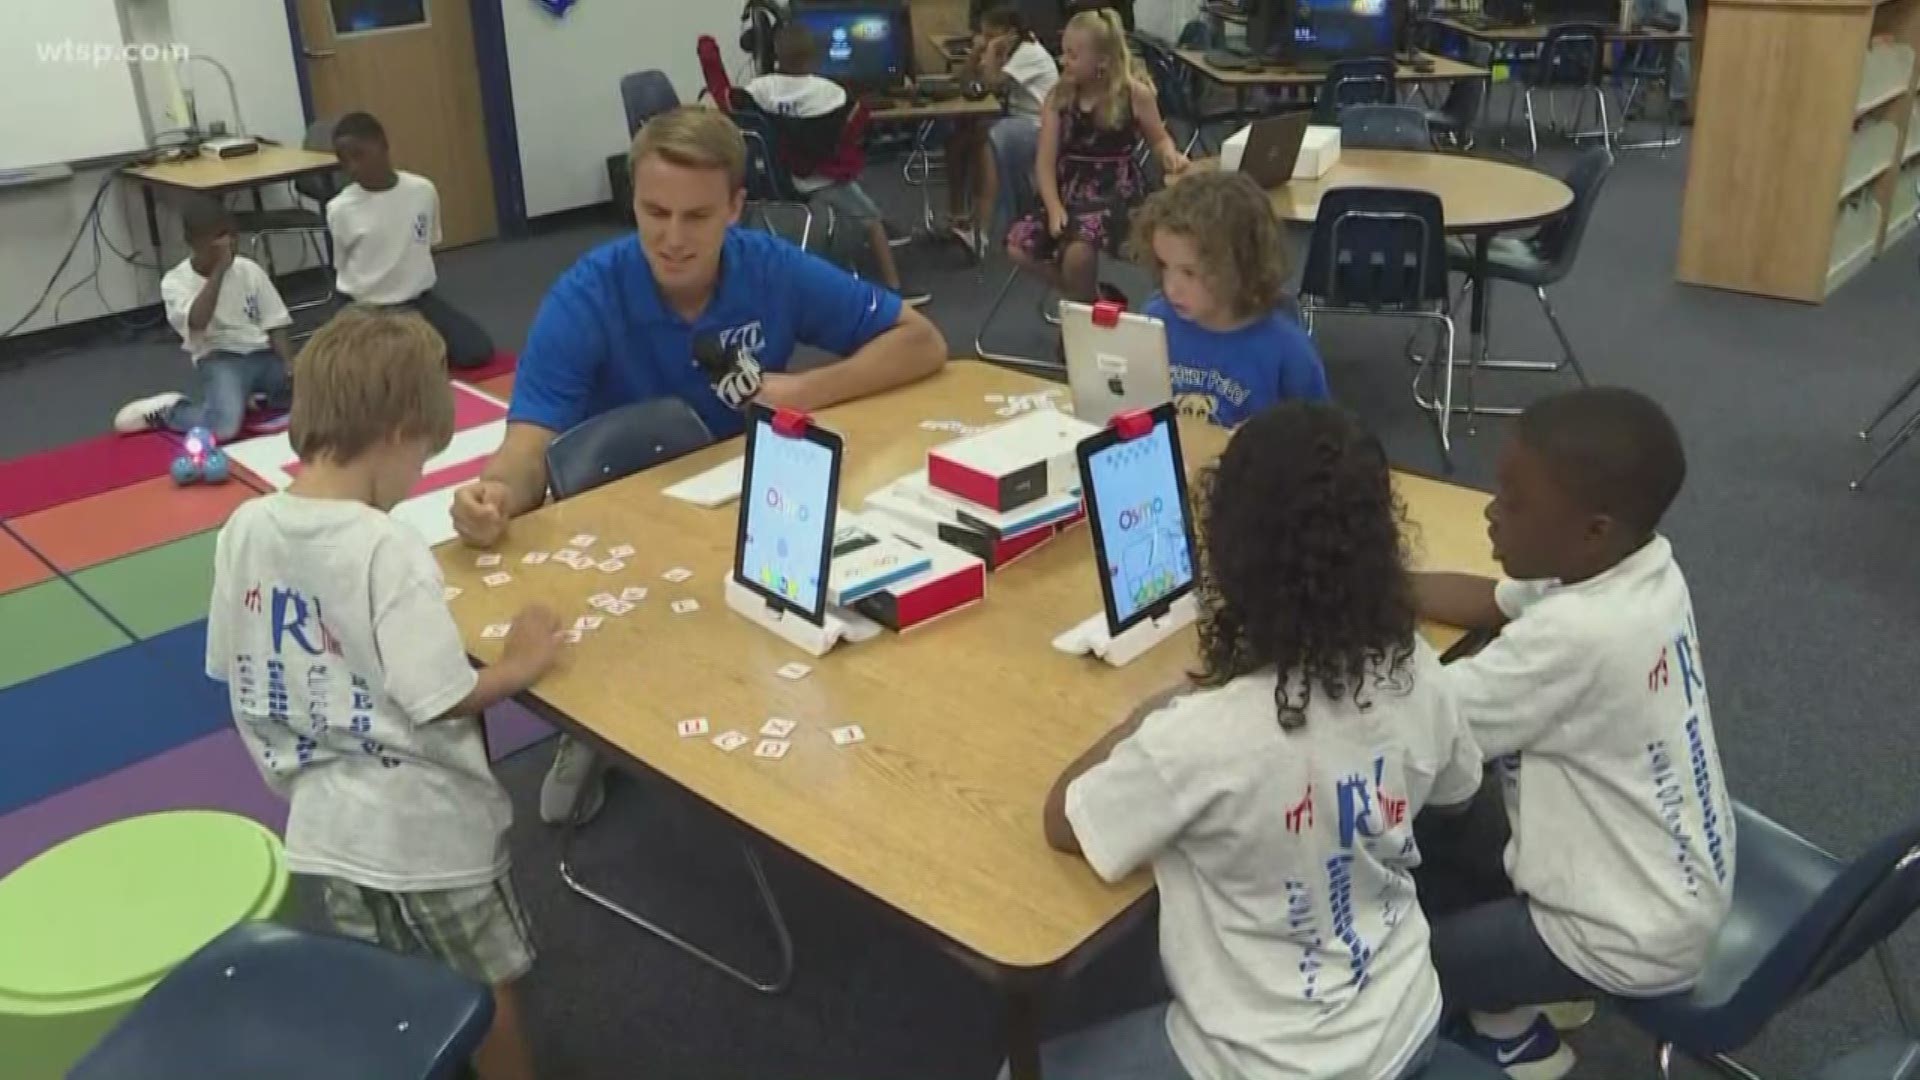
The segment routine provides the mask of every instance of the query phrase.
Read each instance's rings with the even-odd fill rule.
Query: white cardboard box
[[[1292,179],[1307,180],[1317,179],[1333,168],[1340,158],[1341,147],[1339,127],[1312,125],[1306,129],[1299,154],[1295,162]],[[1222,172],[1235,172],[1239,170],[1252,130],[1250,125],[1241,129],[1223,143],[1220,158],[1220,167]]]
[[[926,480],[933,488],[1002,514],[1051,497],[1077,494],[1079,482],[1076,448],[1080,442],[1101,430],[1096,426],[1056,410],[1043,408],[974,435],[949,442],[928,451]]]
[[[986,566],[982,560],[961,549],[894,522],[894,539],[920,548],[930,559],[930,567],[913,577],[898,581],[859,600],[854,606],[858,612],[896,632],[911,629],[984,599],[986,584]]]

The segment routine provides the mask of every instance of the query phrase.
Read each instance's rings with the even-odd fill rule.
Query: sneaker
[[[1592,1022],[1596,1015],[1597,1009],[1595,1002],[1588,1000],[1577,1000],[1544,1005],[1539,1007],[1556,1030],[1563,1033],[1577,1030]]]
[[[896,249],[912,244],[913,238],[912,233],[901,230],[890,222],[883,220],[882,224],[887,236],[889,247]]]
[[[1577,1060],[1572,1050],[1563,1043],[1549,1018],[1542,1012],[1524,1034],[1503,1040],[1482,1034],[1468,1025],[1454,1040],[1459,1046],[1499,1067],[1514,1080],[1559,1080],[1573,1069]]]
[[[178,403],[186,399],[186,394],[176,391],[168,391],[129,402],[116,413],[113,423],[115,431],[125,434],[132,434],[161,427],[169,410]]]
[[[581,808],[576,823],[583,824],[596,816],[605,803],[604,775],[596,754],[587,744],[563,735],[556,748],[554,760],[542,783],[540,805],[540,818],[547,824],[558,825],[567,823],[584,786],[592,784],[586,803]]]
[[[928,303],[931,299],[931,293],[925,289],[903,284],[896,289],[906,307],[918,308]]]
[[[985,253],[985,239],[970,222],[956,221],[948,225],[948,235],[976,260],[983,260]]]

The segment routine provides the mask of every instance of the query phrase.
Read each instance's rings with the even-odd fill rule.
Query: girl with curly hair
[[[1128,242],[1131,255],[1153,271],[1160,290],[1143,311],[1165,324],[1175,404],[1183,414],[1230,428],[1283,400],[1325,400],[1330,397],[1323,365],[1313,341],[1295,319],[1286,289],[1289,268],[1284,239],[1266,193],[1242,174],[1213,172],[1190,175],[1151,197],[1134,216]]]
[[[1443,1004],[1410,871],[1419,861],[1412,820],[1425,807],[1465,806],[1481,784],[1481,757],[1445,689],[1436,655],[1418,636],[1401,535],[1403,519],[1380,444],[1349,415],[1330,406],[1295,402],[1248,420],[1198,484],[1201,622],[1198,670],[1188,683],[1146,704],[1066,770],[1044,808],[1049,843],[1081,854],[1104,880],[1117,881],[1150,863],[1160,896],[1160,953],[1174,1000],[1052,1042],[1042,1048],[1048,1077],[1159,1080],[1272,1080],[1317,1077],[1389,1080],[1416,1074],[1432,1053]]]

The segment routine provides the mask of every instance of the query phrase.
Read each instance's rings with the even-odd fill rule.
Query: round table
[[[1272,190],[1271,197],[1277,215],[1288,222],[1312,223],[1323,193],[1334,188],[1360,186],[1425,190],[1440,195],[1447,232],[1489,234],[1537,226],[1564,212],[1574,197],[1568,185],[1549,175],[1520,165],[1448,153],[1409,151],[1345,150],[1331,171],[1316,180],[1294,180]]]

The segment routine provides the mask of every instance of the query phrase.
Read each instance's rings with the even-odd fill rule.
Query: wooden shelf
[[[1834,231],[1834,238],[1825,281],[1825,291],[1830,294],[1850,279],[1872,261],[1876,251],[1880,226],[1880,210],[1877,202],[1868,198],[1841,210]]]
[[[1913,48],[1903,43],[1896,42],[1868,49],[1864,60],[1860,91],[1856,98],[1855,119],[1907,93],[1912,81],[1915,54]]]
[[[1887,233],[1882,246],[1883,250],[1903,239],[1912,231],[1918,222],[1911,207],[1907,211],[1891,220],[1887,229]]]
[[[1880,120],[1869,120],[1855,131],[1850,141],[1839,199],[1842,203],[1849,197],[1869,184],[1883,173],[1894,166],[1894,149],[1899,137],[1898,129],[1892,122]]]

